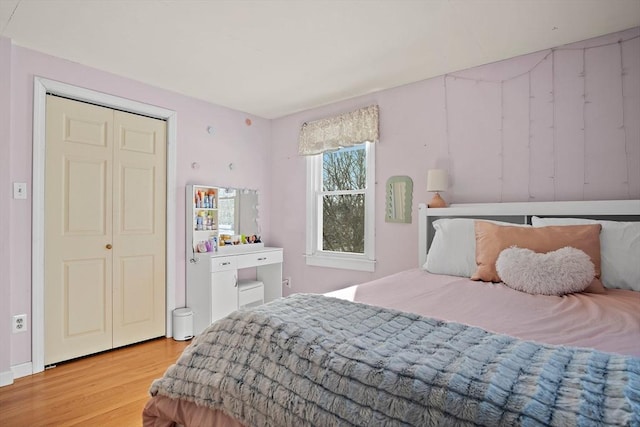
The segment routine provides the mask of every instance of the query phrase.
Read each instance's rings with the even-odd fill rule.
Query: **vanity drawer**
[[[244,254],[237,256],[237,262],[238,268],[246,268],[260,266],[269,264],[280,263],[283,261],[283,256],[282,251],[269,251],[267,252],[263,252]]]
[[[257,281],[247,281],[241,280],[238,284],[239,295],[238,306],[241,308],[245,306],[251,305],[262,304],[264,303],[264,287],[263,282]]]
[[[223,257],[211,257],[211,272],[225,271],[237,269],[237,257],[233,256],[227,256]]]

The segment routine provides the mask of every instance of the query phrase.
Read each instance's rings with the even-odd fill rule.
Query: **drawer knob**
[[[112,245],[110,244],[106,244],[106,249],[112,249]]]
[[[256,260],[261,261],[265,260],[268,258],[266,257],[260,257]]]
[[[220,265],[225,266],[225,265],[229,265],[231,263],[229,262],[224,262],[220,263]]]

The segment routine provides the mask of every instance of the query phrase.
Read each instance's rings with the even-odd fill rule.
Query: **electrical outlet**
[[[288,288],[290,288],[292,287],[291,283],[291,279],[292,278],[288,277],[283,280],[283,285]]]
[[[27,315],[25,314],[19,314],[21,315],[17,315],[13,316],[12,329],[14,334],[15,333],[23,332],[27,331]]]

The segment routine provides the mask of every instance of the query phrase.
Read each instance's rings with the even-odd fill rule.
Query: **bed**
[[[441,209],[419,208],[419,267],[323,295],[297,294],[250,310],[234,312],[199,334],[163,377],[153,382],[143,414],[144,426],[205,425],[235,426],[418,425],[640,425],[640,200],[619,201],[477,204],[454,205]]]

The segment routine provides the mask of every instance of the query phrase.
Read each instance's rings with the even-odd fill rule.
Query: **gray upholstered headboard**
[[[423,266],[426,260],[428,249],[434,236],[433,221],[441,218],[466,218],[489,219],[522,224],[531,224],[531,216],[548,217],[567,217],[622,221],[640,221],[640,200],[613,200],[609,201],[576,201],[542,202],[491,203],[453,204],[446,208],[429,208],[424,204],[419,204],[419,267]]]

